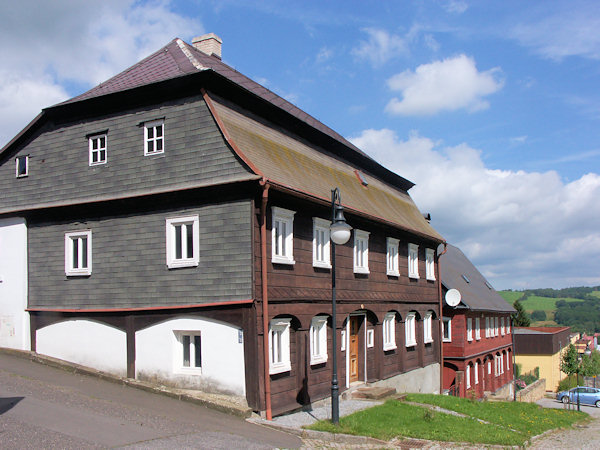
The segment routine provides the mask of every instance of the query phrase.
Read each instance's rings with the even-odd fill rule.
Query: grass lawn
[[[585,418],[588,414],[556,409],[544,409],[534,404],[507,402],[478,402],[454,397],[429,394],[407,394],[407,400],[414,402],[432,404],[470,416],[460,417],[431,410],[392,399],[381,405],[341,418],[339,428],[326,421],[320,421],[306,428],[324,431],[368,436],[389,441],[395,437],[408,437],[442,441],[505,445],[523,445],[529,438],[550,429],[569,426]],[[484,423],[476,419],[480,419],[490,423]]]

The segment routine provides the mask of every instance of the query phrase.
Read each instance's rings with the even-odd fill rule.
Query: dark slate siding
[[[252,295],[251,206],[249,200],[181,209],[156,211],[143,214],[125,215],[73,222],[29,223],[29,305],[33,308],[129,308],[197,304],[250,299]],[[165,218],[199,214],[200,244],[200,262],[198,267],[169,270],[166,265],[166,249]],[[88,277],[66,277],[64,269],[64,232],[92,229],[93,261],[92,275]]]
[[[172,101],[149,109],[131,110],[110,116],[57,126],[48,123],[27,145],[0,161],[0,210],[13,210],[41,203],[63,202],[96,197],[119,197],[189,183],[209,183],[244,178],[250,174],[227,146],[203,99],[197,96]],[[144,156],[144,128],[140,124],[157,118],[165,118],[165,151],[163,155]],[[89,167],[87,135],[108,129],[107,164]],[[29,177],[17,179],[15,175],[15,156],[29,154]]]

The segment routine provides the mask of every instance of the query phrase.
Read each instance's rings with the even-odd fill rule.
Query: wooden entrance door
[[[359,380],[359,332],[361,320],[361,317],[355,316],[350,316],[350,328],[349,351],[349,379],[350,383],[355,382]]]

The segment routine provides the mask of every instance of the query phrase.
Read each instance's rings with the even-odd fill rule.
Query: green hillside
[[[594,287],[576,287],[557,290],[553,289],[536,289],[520,291],[507,290],[497,292],[511,305],[518,299],[530,317],[533,315],[541,319],[545,314],[546,320],[531,321],[531,326],[571,326],[574,331],[584,331],[591,333],[600,331],[600,286]]]

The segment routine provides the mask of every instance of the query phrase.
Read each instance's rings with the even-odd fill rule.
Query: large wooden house
[[[388,384],[404,391],[440,392],[440,292],[436,249],[444,239],[430,226],[407,193],[414,184],[385,168],[328,127],[221,61],[221,40],[211,33],[188,44],[177,38],[132,67],[79,96],[44,110],[0,151],[0,264],[1,326],[0,345],[31,350],[133,378],[242,396],[255,411],[279,414],[330,395],[332,352],[338,353],[340,390],[365,382]],[[331,264],[329,231],[332,189],[338,187],[346,217],[353,230],[349,243],[337,247],[337,324],[331,321]],[[337,333],[338,348],[332,349],[332,332]]]
[[[511,314],[516,311],[495,290],[458,247],[448,244],[445,251],[440,257],[440,268],[443,296],[446,300],[443,304],[442,332],[443,350],[443,390],[457,396],[481,398],[488,394],[496,394],[501,397],[512,398],[513,364],[513,344],[511,322]],[[452,289],[460,294],[452,300],[452,292],[448,294]]]

